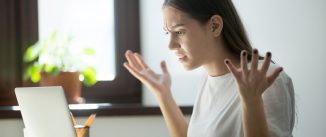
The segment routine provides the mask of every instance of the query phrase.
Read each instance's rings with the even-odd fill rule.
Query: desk
[[[159,107],[151,107],[145,106],[141,104],[114,104],[104,103],[100,103],[98,104],[84,104],[70,105],[71,110],[74,115],[74,116],[78,117],[83,116],[89,116],[89,115],[94,113],[98,116],[128,116],[149,115],[162,115]],[[21,115],[19,109],[15,106],[0,106],[0,119],[15,118],[21,118]],[[181,109],[184,114],[190,115],[192,112],[193,107],[191,106],[180,106]]]

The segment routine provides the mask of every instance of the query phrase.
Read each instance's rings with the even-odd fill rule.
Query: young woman
[[[169,47],[178,57],[181,64],[188,70],[192,70],[199,67],[203,67],[207,73],[200,87],[189,124],[185,120],[184,116],[175,102],[171,93],[171,82],[166,63],[162,60],[161,67],[164,74],[159,74],[150,69],[139,54],[131,51],[126,51],[126,57],[128,61],[124,65],[132,75],[138,79],[153,92],[158,102],[168,127],[171,136],[176,137],[287,137],[291,137],[294,123],[294,93],[291,80],[283,71],[282,67],[275,65],[271,59],[272,54],[268,51],[264,57],[260,57],[257,49],[252,49],[240,19],[231,0],[165,0],[163,5],[164,23],[164,27],[169,37]]]

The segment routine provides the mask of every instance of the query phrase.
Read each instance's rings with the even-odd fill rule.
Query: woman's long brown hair
[[[226,49],[237,58],[240,58],[240,54],[242,50],[246,50],[248,54],[248,60],[251,61],[252,51],[252,47],[250,43],[242,22],[231,0],[165,0],[163,6],[170,6],[175,8],[187,14],[192,18],[198,21],[203,24],[207,23],[213,15],[218,15],[222,17],[224,26],[222,30],[222,35],[226,44]],[[259,58],[262,59],[262,57]]]

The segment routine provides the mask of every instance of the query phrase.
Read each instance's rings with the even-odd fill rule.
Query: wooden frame
[[[0,3],[0,61],[0,106],[11,105],[17,104],[17,102],[14,93],[14,88],[25,85],[23,82],[23,70],[24,66],[22,62],[22,56],[27,46],[37,41],[38,36],[37,5],[37,0],[31,0],[27,1],[23,0],[1,0]]]
[[[83,86],[83,91],[82,95],[86,97],[86,101],[92,103],[96,102],[125,103],[141,103],[141,86],[140,82],[130,75],[128,71],[122,66],[125,61],[124,53],[128,49],[139,52],[140,50],[140,32],[139,9],[139,0],[115,0],[115,20],[116,32],[115,30],[116,38],[116,47],[117,77],[112,81],[103,82],[99,82],[93,87],[87,88]]]
[[[23,81],[23,71],[25,67],[22,61],[22,57],[24,52],[28,46],[37,41],[38,37],[38,21],[37,0],[2,0],[0,3],[0,27],[0,106],[6,106],[17,105],[14,93],[14,88],[24,86],[34,86],[36,85],[29,82]],[[86,98],[87,103],[141,103],[141,85],[139,81],[132,77],[122,65],[125,60],[124,56],[124,52],[128,49],[139,52],[140,50],[140,35],[139,12],[139,0],[115,0],[115,4],[116,46],[116,51],[117,73],[116,77],[113,81],[99,82],[94,87],[83,87],[82,96]]]

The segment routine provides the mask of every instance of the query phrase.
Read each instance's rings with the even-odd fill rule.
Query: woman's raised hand
[[[258,65],[258,60],[259,56],[258,51],[257,49],[254,49],[252,55],[251,68],[252,69],[248,70],[247,63],[247,52],[242,50],[241,55],[241,66],[240,68],[236,68],[229,59],[226,59],[225,62],[226,65],[229,70],[233,75],[235,77],[240,94],[242,101],[253,101],[257,99],[261,99],[262,97],[263,92],[272,84],[283,69],[282,68],[282,67],[275,68],[271,74],[267,76],[267,72],[271,61],[271,53],[267,52],[262,66],[259,70]]]
[[[171,84],[171,80],[170,75],[167,69],[167,67],[165,61],[162,61],[160,65],[163,73],[162,74],[158,74],[148,67],[145,63],[142,57],[142,56],[137,53],[133,53],[132,51],[128,50],[125,54],[126,58],[128,62],[126,62],[123,64],[126,69],[135,77],[139,80],[157,95],[160,95],[166,93],[170,93]]]

